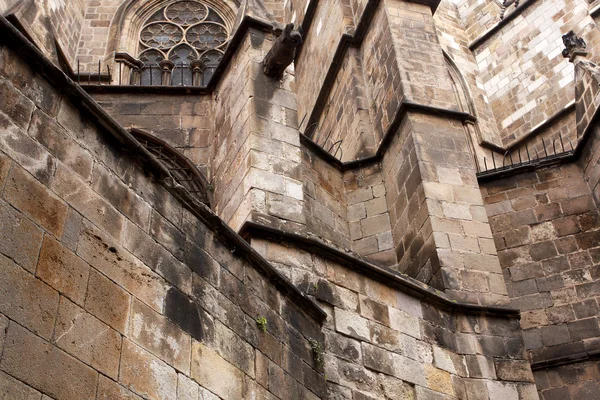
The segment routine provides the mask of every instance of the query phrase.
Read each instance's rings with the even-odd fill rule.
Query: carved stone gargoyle
[[[277,37],[272,47],[264,59],[264,73],[268,76],[279,79],[281,79],[285,70],[294,60],[297,48],[302,44],[302,29],[294,30],[294,24],[292,23],[286,25],[284,29],[274,28],[273,32]]]
[[[569,58],[572,63],[577,55],[583,56],[587,55],[586,48],[586,44],[583,38],[579,38],[572,30],[566,34],[562,36],[563,43],[565,47],[562,52],[563,58]]]
[[[517,8],[519,4],[519,0],[504,0],[501,6],[500,18],[501,20],[503,19],[507,8],[511,6],[513,4],[515,5],[515,9]]]

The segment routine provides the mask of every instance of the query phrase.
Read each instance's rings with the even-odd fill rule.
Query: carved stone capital
[[[586,48],[586,44],[583,38],[579,38],[572,30],[566,34],[562,36],[562,38],[565,48],[562,53],[563,57],[568,58],[570,62],[574,62],[578,56],[584,57],[588,54],[585,50]]]

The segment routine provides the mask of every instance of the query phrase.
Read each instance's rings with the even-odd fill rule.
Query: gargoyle
[[[572,62],[575,55],[581,55],[585,54],[586,44],[583,38],[579,38],[572,30],[566,34],[562,36],[563,43],[565,47],[562,52],[563,58],[570,58]]]
[[[515,8],[517,8],[519,4],[519,0],[504,0],[501,6],[500,18],[501,20],[503,19],[507,8],[510,7],[514,2]]]
[[[278,28],[273,29],[273,32],[277,37],[272,47],[264,59],[264,73],[268,76],[275,78],[281,79],[285,70],[294,60],[297,48],[302,44],[302,28],[294,30],[294,24],[290,23],[282,30]]]

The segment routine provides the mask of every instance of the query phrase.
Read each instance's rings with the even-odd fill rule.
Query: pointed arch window
[[[171,2],[155,12],[148,18],[140,30],[139,39],[140,51],[138,57],[142,63],[140,80],[142,85],[166,85],[203,86],[207,85],[223,55],[224,50],[230,38],[230,35],[223,18],[217,10],[202,2],[194,0],[183,0]]]

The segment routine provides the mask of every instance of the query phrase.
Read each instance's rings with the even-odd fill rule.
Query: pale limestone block
[[[336,331],[361,340],[368,341],[370,340],[370,335],[368,327],[367,320],[354,313],[337,308],[335,308],[334,311],[335,323]]]
[[[398,354],[392,353],[394,369],[394,376],[404,381],[405,381],[422,386],[427,386],[426,378],[424,371],[423,364],[419,362]]]
[[[435,345],[431,347],[433,348],[434,365],[438,368],[453,374],[457,373],[452,359],[450,356],[449,352]]]
[[[411,336],[417,339],[421,338],[420,324],[419,319],[411,315],[404,311],[397,309],[393,307],[389,307],[390,324],[391,328]]]
[[[176,325],[163,316],[157,313],[149,307],[134,299],[131,311],[131,317],[128,337],[135,343],[158,357],[171,366],[185,373],[189,373],[190,367],[191,345],[191,337],[183,331]]]
[[[200,388],[198,384],[191,379],[184,375],[180,373],[178,374],[177,393],[177,400],[198,400],[200,395],[199,390]]]
[[[52,341],[59,347],[74,356],[111,378],[117,379],[120,354],[121,350],[121,337],[119,333],[67,299],[62,297],[60,302],[57,321]]]
[[[128,340],[124,339],[119,378],[121,383],[135,392],[144,397],[148,397],[152,399],[171,400],[176,400],[177,388],[177,374],[175,370],[160,360]]]
[[[490,400],[519,400],[519,397],[517,389],[516,384],[512,383],[501,382],[495,381],[488,381],[486,382],[490,398]]]
[[[191,372],[192,378],[202,386],[226,400],[237,400],[242,398],[242,392],[244,376],[243,372],[225,360],[214,351],[210,349],[198,342],[194,341],[192,346],[192,363]]]

